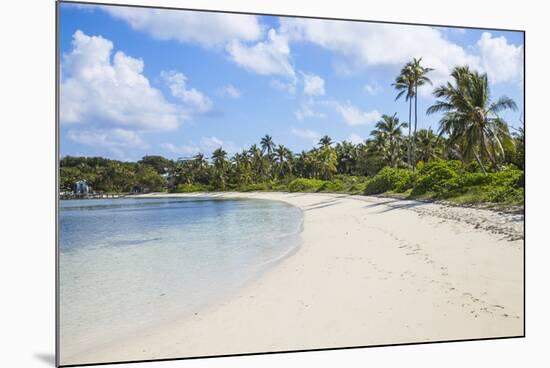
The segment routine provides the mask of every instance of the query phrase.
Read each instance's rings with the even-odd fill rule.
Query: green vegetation
[[[438,100],[427,110],[427,114],[441,113],[437,134],[431,129],[418,129],[417,92],[419,86],[431,84],[427,74],[432,70],[421,65],[421,59],[415,59],[405,65],[393,84],[398,92],[396,100],[403,96],[409,104],[409,122],[401,121],[395,114],[382,116],[366,141],[356,144],[347,141],[335,142],[328,136],[323,136],[315,147],[296,154],[283,145],[275,143],[273,137],[266,135],[258,142],[230,157],[222,147],[215,150],[209,159],[202,152],[191,158],[174,161],[160,156],[147,156],[136,162],[123,162],[101,158],[65,157],[61,160],[60,175],[60,191],[70,191],[77,180],[86,180],[96,192],[125,192],[168,191],[178,193],[209,191],[278,191],[301,192],[335,192],[339,193],[397,195],[408,198],[449,200],[458,203],[493,203],[501,205],[522,205],[524,194],[524,130],[520,128],[511,133],[508,124],[498,115],[502,110],[517,108],[515,102],[505,97],[491,100],[487,76],[463,67],[456,67],[451,74],[452,82],[434,88],[433,93]]]
[[[484,203],[491,203],[503,205],[523,205],[524,189],[524,172],[512,166],[504,167],[501,171],[488,173],[478,172],[469,172],[467,167],[459,161],[451,160],[437,160],[425,164],[421,161],[417,166],[417,170],[414,174],[411,170],[397,169],[386,167],[367,182],[364,194],[376,194],[385,193],[408,198],[446,200],[451,202],[463,204]]]
[[[97,157],[75,157],[67,156],[60,160],[60,191],[71,191],[75,182],[79,180],[86,180],[92,187],[95,191],[108,193],[162,191],[165,187],[165,180],[157,170],[149,163],[145,163],[151,156],[147,156],[137,162],[123,162]]]

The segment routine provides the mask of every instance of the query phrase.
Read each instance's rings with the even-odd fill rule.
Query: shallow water
[[[201,198],[185,199],[179,198],[131,199],[125,198],[106,200],[80,200],[60,201],[60,318],[62,355],[70,355],[128,335],[137,330],[197,312],[202,308],[234,293],[280,259],[292,252],[299,244],[303,213],[299,209],[281,202],[262,200],[214,200]]]

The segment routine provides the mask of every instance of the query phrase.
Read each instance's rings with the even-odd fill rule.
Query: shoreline
[[[523,336],[523,215],[499,213],[492,210],[399,199],[343,194],[263,192],[218,192],[214,193],[160,193],[131,196],[135,198],[160,198],[164,197],[249,198],[279,200],[300,208],[304,214],[301,246],[243,289],[239,294],[187,317],[136,334],[127,340],[71,357],[64,364],[106,361],[122,361],[323,348],[513,336]]]

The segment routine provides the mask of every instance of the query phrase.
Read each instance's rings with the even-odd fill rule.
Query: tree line
[[[146,156],[134,163],[99,158],[65,157],[60,162],[61,190],[69,190],[75,180],[86,179],[95,190],[109,192],[156,191],[165,189],[185,191],[200,190],[251,190],[266,183],[288,183],[296,178],[329,180],[336,175],[364,177],[375,175],[385,167],[415,171],[419,164],[440,160],[455,160],[482,173],[497,172],[510,165],[524,170],[524,132],[522,127],[514,130],[498,114],[506,109],[517,110],[515,102],[507,97],[491,98],[487,75],[470,69],[466,66],[453,68],[450,82],[432,89],[437,101],[427,109],[426,114],[442,114],[437,132],[430,129],[418,129],[418,88],[432,84],[428,74],[433,70],[422,65],[422,59],[414,59],[403,67],[392,85],[397,92],[396,101],[403,97],[408,106],[408,121],[402,121],[394,114],[382,115],[367,139],[358,144],[348,141],[334,142],[331,137],[324,135],[312,149],[294,152],[282,144],[277,144],[271,135],[266,135],[257,143],[231,156],[221,147],[213,151],[211,157],[206,157],[202,152],[187,160],[170,160],[160,156]]]

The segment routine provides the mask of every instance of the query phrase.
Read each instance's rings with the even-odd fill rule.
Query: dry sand
[[[282,261],[235,296],[192,315],[146,331],[138,331],[126,340],[100,346],[66,359],[64,364],[109,361],[119,361],[355,346],[511,336],[523,336],[523,215],[502,213],[489,210],[455,207],[431,203],[372,197],[331,194],[277,193],[176,194],[186,197],[249,198],[281,200],[304,210],[303,244],[297,252]]]

